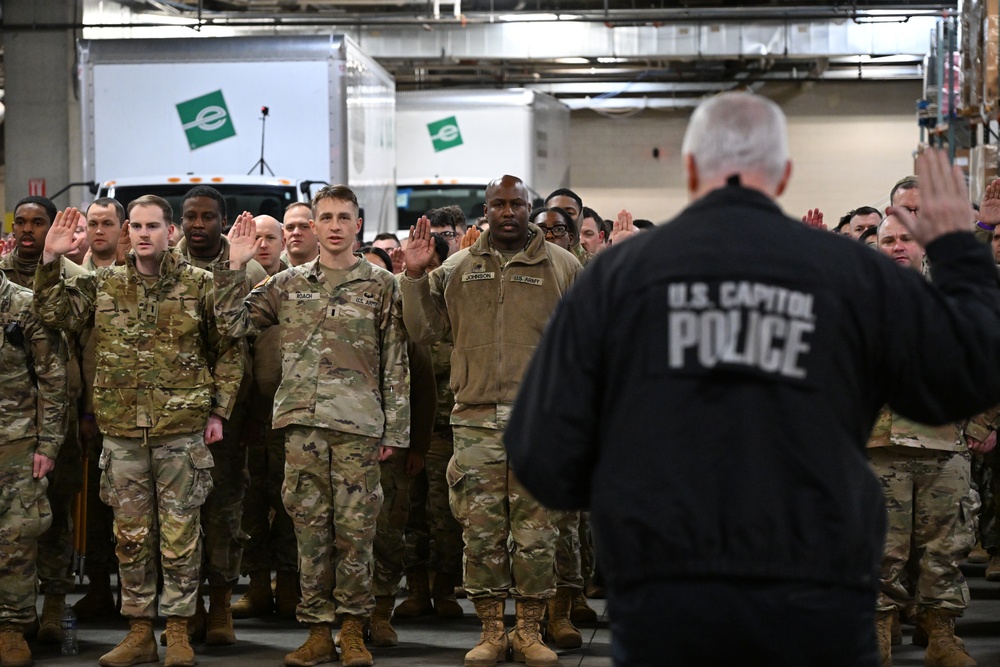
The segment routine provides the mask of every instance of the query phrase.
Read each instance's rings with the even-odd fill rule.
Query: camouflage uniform
[[[879,416],[868,445],[872,467],[881,482],[885,497],[888,523],[880,577],[880,594],[877,606],[878,611],[904,610],[915,601],[918,613],[923,609],[938,609],[961,613],[969,603],[969,590],[958,564],[975,544],[975,515],[979,499],[970,486],[970,457],[961,428],[955,425],[933,427],[920,425],[891,413],[886,408]],[[906,584],[907,563],[915,553],[919,570],[915,588],[916,599],[912,600]]]
[[[96,421],[106,440],[99,464],[102,471],[102,499],[114,508],[117,549],[123,593],[122,614],[132,618],[152,618],[157,555],[163,571],[164,591],[160,606],[163,615],[189,617],[194,613],[201,554],[198,509],[211,487],[212,458],[201,437],[210,413],[224,420],[230,417],[244,366],[240,349],[215,329],[211,275],[186,263],[174,250],[162,252],[159,276],[149,283],[138,275],[131,255],[126,266],[102,269],[93,275],[63,276],[65,260],[39,267],[36,276],[36,309],[44,322],[78,331],[92,323],[95,353],[94,402]]]
[[[77,404],[82,394],[82,383],[80,365],[80,343],[77,336],[65,333],[60,336],[61,354],[66,357],[67,398],[65,436],[56,461],[56,466],[49,476],[47,495],[52,516],[51,524],[38,540],[37,570],[42,593],[63,596],[73,591],[74,583],[71,571],[73,552],[73,532],[72,509],[73,498],[82,487],[82,452],[79,434],[79,417]],[[4,272],[12,282],[30,290],[33,289],[35,262],[20,259],[16,250],[0,259],[0,271]],[[68,269],[74,273],[82,273],[83,269],[69,262]]]
[[[99,431],[91,438],[81,428],[81,440],[84,456],[84,463],[87,467],[86,510],[86,547],[83,572],[92,580],[97,573],[110,573],[117,569],[117,560],[114,554],[113,510],[100,500],[101,471],[99,467],[99,460],[103,445],[103,438]],[[87,329],[81,333],[80,339],[82,348],[81,363],[83,386],[80,413],[81,422],[86,421],[94,423],[93,386],[96,368],[94,341],[91,330]],[[100,268],[90,258],[81,266],[85,271],[93,273]]]
[[[454,453],[447,470],[451,509],[464,529],[464,584],[470,598],[514,597],[544,599],[554,595],[554,539],[550,513],[532,498],[509,470],[501,438],[522,376],[552,311],[578,275],[581,265],[571,253],[545,241],[537,226],[530,224],[527,246],[508,260],[492,247],[488,230],[472,246],[449,257],[442,266],[419,279],[402,278],[404,317],[409,332],[416,343],[431,344],[452,333],[453,346],[451,381],[457,403],[450,419],[454,430]]]
[[[276,392],[271,427],[286,428],[286,456],[283,500],[296,528],[302,601],[296,614],[305,623],[331,623],[335,612],[368,617],[374,605],[371,589],[372,551],[376,519],[382,500],[377,461],[379,446],[408,447],[409,418],[407,357],[396,284],[391,274],[360,259],[336,286],[328,283],[318,259],[272,276],[246,296],[245,271],[214,270],[218,316],[222,329],[233,336],[253,335],[268,327],[280,324],[282,360],[281,382]],[[338,588],[332,589],[334,561]]]
[[[243,502],[242,529],[248,537],[240,571],[245,574],[264,570],[297,572],[297,550],[293,523],[282,502],[281,489],[284,478],[285,454],[285,438],[283,430],[271,428],[271,412],[274,402],[274,396],[281,379],[281,350],[280,327],[275,326],[262,331],[254,342],[253,364],[254,374],[250,402],[250,416],[244,428],[244,440],[247,444],[248,471],[250,483]]]
[[[248,414],[247,405],[252,383],[252,366],[248,342],[239,341],[244,357],[244,374],[233,411],[225,425],[223,439],[209,446],[216,464],[212,469],[213,488],[201,511],[205,546],[205,577],[211,587],[232,587],[240,577],[243,546],[246,536],[241,527],[243,502],[247,484],[247,451],[242,433]],[[176,250],[193,266],[210,271],[217,267],[227,267],[229,258],[229,240],[222,235],[220,252],[214,259],[193,258],[187,247],[187,239],[180,239]],[[267,272],[252,259],[246,268],[246,280],[249,288],[267,278]]]
[[[33,478],[33,457],[36,452],[53,459],[57,457],[64,433],[66,397],[66,378],[65,359],[60,356],[59,336],[42,326],[31,310],[32,292],[14,284],[0,271],[0,359],[0,384],[4,389],[0,397],[0,622],[29,623],[35,618],[37,538],[50,526],[51,514],[46,494],[47,480]]]
[[[453,434],[449,418],[455,402],[450,386],[450,357],[453,347],[450,340],[442,340],[430,347],[437,393],[437,407],[433,429],[423,469],[412,481],[410,489],[410,514],[405,533],[405,550],[404,563],[406,569],[431,569],[456,581],[462,573],[462,529],[452,513],[449,503],[446,469],[453,454]]]
[[[400,451],[381,463],[381,483],[384,499],[376,523],[376,532],[373,548],[375,567],[372,587],[374,596],[394,596],[398,590],[404,570],[405,558],[405,543],[404,534],[410,514],[410,490],[413,479],[406,474],[408,456]],[[430,351],[427,347],[407,344],[410,375],[410,455],[426,456],[429,445],[436,404],[435,387]]]

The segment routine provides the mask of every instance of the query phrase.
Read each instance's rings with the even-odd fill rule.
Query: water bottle
[[[79,654],[79,647],[77,637],[77,618],[71,606],[67,604],[64,609],[61,619],[61,628],[63,637],[61,648],[61,653],[66,656]]]

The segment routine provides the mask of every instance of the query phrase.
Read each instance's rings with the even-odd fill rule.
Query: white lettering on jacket
[[[810,350],[809,337],[815,330],[814,297],[810,294],[782,287],[749,281],[729,281],[711,285],[699,282],[687,283],[674,283],[668,286],[669,313],[669,367],[673,369],[689,369],[694,365],[708,370],[722,364],[729,366],[743,366],[801,381],[808,375],[803,360]]]

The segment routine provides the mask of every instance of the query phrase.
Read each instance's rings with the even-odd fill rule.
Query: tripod
[[[261,106],[261,114],[262,112],[261,120],[262,124],[261,129],[261,154],[259,159],[248,172],[248,176],[250,174],[259,166],[260,172],[259,170],[260,175],[264,175],[265,167],[272,177],[274,174],[270,167],[264,159],[264,153],[265,131],[266,119],[269,114],[269,108],[266,106]]]

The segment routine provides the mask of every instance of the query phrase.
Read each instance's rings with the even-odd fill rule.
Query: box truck
[[[364,212],[366,235],[397,228],[395,200],[395,80],[345,35],[310,35],[218,38],[82,40],[78,42],[82,121],[83,174],[86,180],[102,184],[100,194],[112,196],[125,203],[142,194],[161,194],[178,207],[183,193],[197,183],[209,184],[223,192],[229,203],[230,221],[243,210],[280,217],[285,207],[296,200],[308,201],[312,192],[323,183],[346,183],[355,191]]]
[[[482,215],[485,185],[505,173],[521,177],[536,197],[569,185],[569,109],[551,95],[527,89],[492,90],[446,89],[397,93],[396,120],[398,142],[397,161],[397,199],[400,228],[406,229],[427,210],[449,204],[459,204],[472,221]]]

